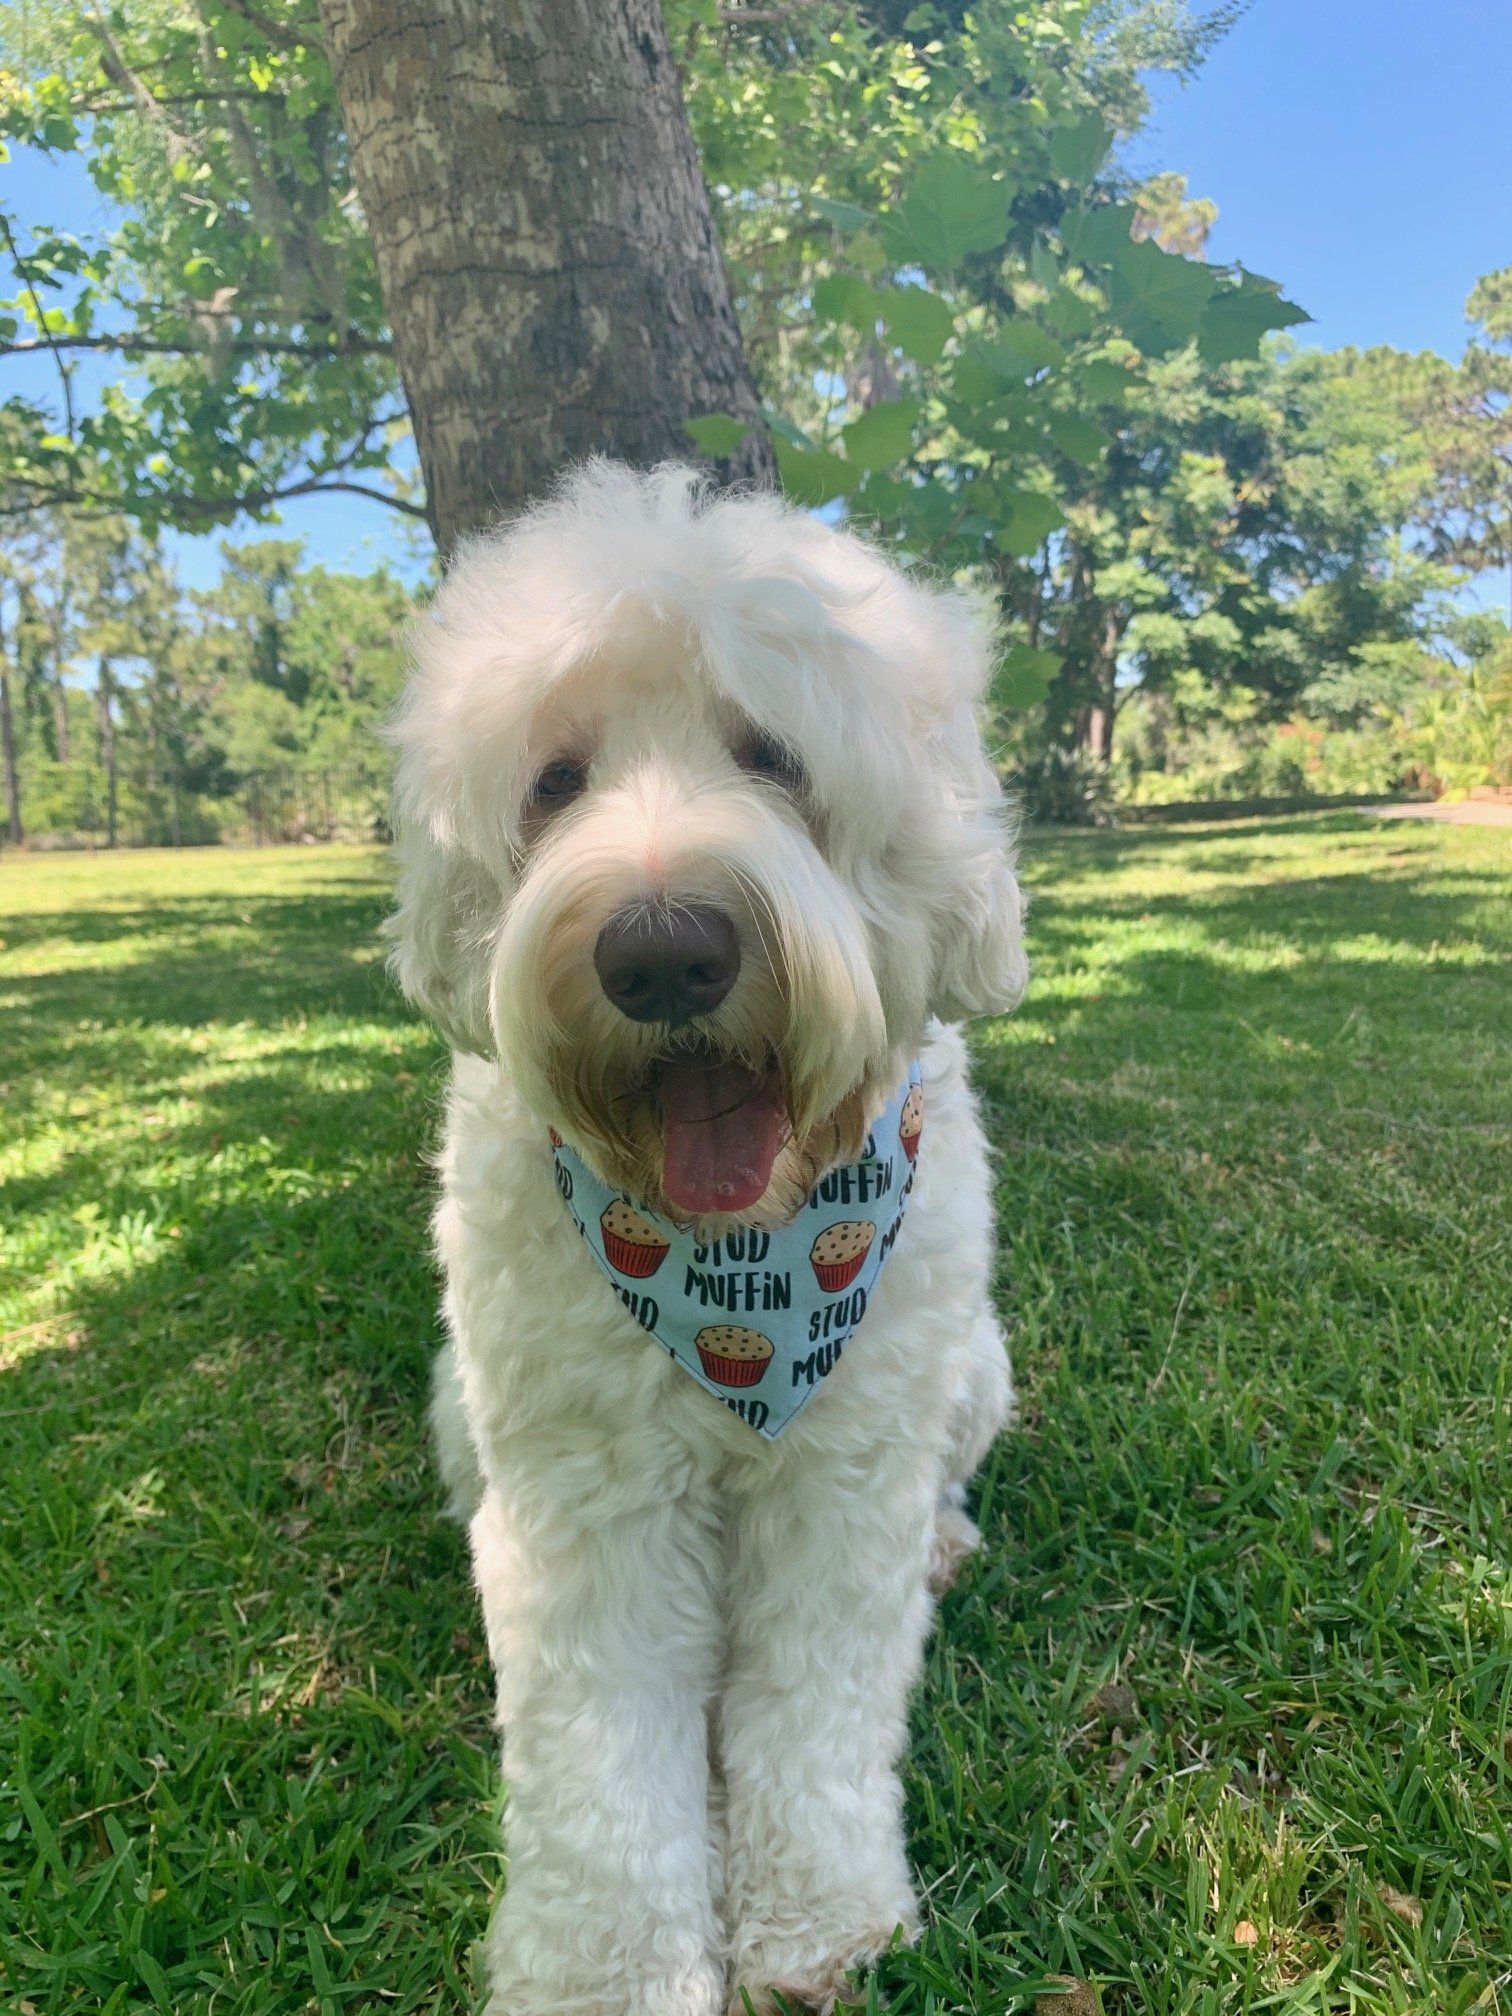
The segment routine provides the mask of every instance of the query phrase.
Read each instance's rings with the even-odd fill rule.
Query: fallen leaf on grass
[[[1378,1894],[1389,1911],[1404,1923],[1414,1927],[1422,1926],[1423,1918],[1423,1906],[1417,1898],[1397,1890],[1382,1882],[1378,1887]]]
[[[1048,1977],[1062,1986],[1060,1991],[1040,1994],[1035,2001],[1035,2016],[1103,2016],[1103,2007],[1099,1991],[1095,1984],[1072,1977],[1057,1975]]]
[[[1139,1720],[1140,1706],[1135,1690],[1127,1683],[1114,1681],[1107,1684],[1095,1693],[1088,1704],[1090,1709],[1106,1726],[1127,1725]]]

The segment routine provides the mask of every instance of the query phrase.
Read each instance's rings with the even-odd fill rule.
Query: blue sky
[[[1171,168],[1187,174],[1191,193],[1212,197],[1221,214],[1208,251],[1274,277],[1316,320],[1297,337],[1330,347],[1382,343],[1458,356],[1465,338],[1463,300],[1479,274],[1512,261],[1512,124],[1507,84],[1512,75],[1512,0],[1257,0],[1189,86],[1157,81],[1155,119],[1130,148],[1130,165],[1142,173]],[[349,498],[291,504],[283,530],[308,539],[313,556],[339,566],[366,567],[388,557],[410,574],[416,567],[413,533],[396,515]],[[51,164],[22,156],[1,170],[11,211],[89,234],[104,222],[100,200],[76,163]],[[201,582],[216,573],[215,539],[177,541],[186,577]],[[40,376],[46,365],[5,365],[2,384],[19,384],[22,369]]]
[[[1237,260],[1276,279],[1316,320],[1297,337],[1329,347],[1383,343],[1458,357],[1464,343],[1463,300],[1479,275],[1512,261],[1512,0],[1256,0],[1188,87],[1158,83],[1156,119],[1134,142],[1130,162],[1141,170],[1176,169],[1188,175],[1190,192],[1214,198],[1220,213],[1209,256]]]

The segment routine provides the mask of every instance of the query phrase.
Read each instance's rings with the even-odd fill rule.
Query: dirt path
[[[1512,803],[1505,800],[1468,800],[1453,802],[1391,805],[1372,808],[1371,816],[1386,820],[1417,819],[1462,825],[1512,826]]]

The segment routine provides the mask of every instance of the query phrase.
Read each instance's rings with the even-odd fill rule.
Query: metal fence
[[[246,847],[299,843],[387,841],[389,780],[357,769],[269,769],[218,782],[211,788],[183,773],[165,769],[123,768],[113,778],[98,765],[47,763],[28,766],[21,778],[22,845],[34,851],[223,845]],[[6,825],[0,816],[0,845],[5,845]]]

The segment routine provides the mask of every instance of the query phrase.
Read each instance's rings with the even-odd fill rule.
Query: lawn
[[[1328,818],[1030,840],[1036,985],[1021,1015],[978,1031],[979,1076],[1000,1155],[1001,1276],[1025,1406],[980,1483],[988,1548],[945,1603],[914,1718],[909,1818],[931,1918],[920,1948],[888,1959],[862,2005],[908,2016],[1031,2009],[1049,1973],[1096,1979],[1111,2016],[1232,2016],[1249,2011],[1512,2012],[1512,1210],[1512,853],[1506,833]],[[0,1980],[16,2011],[258,2016],[467,2008],[488,1890],[500,1880],[487,1666],[460,1534],[440,1519],[420,1421],[436,1318],[426,1246],[427,1168],[444,1058],[389,988],[374,947],[387,870],[376,852],[310,849],[0,863],[0,1082],[6,1116],[0,1316]]]

